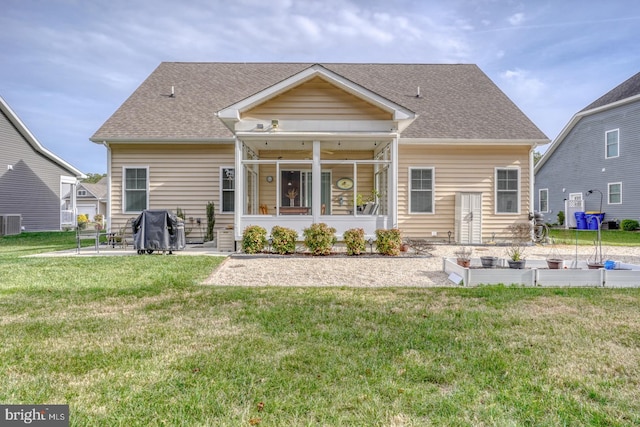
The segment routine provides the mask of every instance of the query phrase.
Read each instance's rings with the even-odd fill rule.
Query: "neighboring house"
[[[67,208],[62,196],[74,190],[79,178],[84,178],[84,174],[45,148],[41,144],[12,110],[2,97],[0,97],[0,215],[21,214],[22,226],[26,231],[60,230],[65,227],[75,225],[75,197]]]
[[[397,227],[407,236],[477,244],[503,234],[511,223],[526,221],[533,208],[533,149],[550,141],[476,65],[247,63],[162,63],[90,139],[108,147],[109,207],[112,230],[144,209],[183,209],[186,213],[188,228],[200,220],[204,227],[193,226],[191,237],[205,230],[207,201],[215,202],[216,229],[233,228],[236,242],[248,225],[261,225],[269,231],[275,224],[299,231],[313,223],[324,222],[336,228],[338,236],[351,227],[363,228],[368,236],[374,236],[376,229]],[[357,207],[358,195],[375,199],[361,212]]]
[[[557,222],[558,211],[564,211],[566,218],[565,227],[576,227],[575,211],[597,212],[601,210],[605,213],[603,226],[607,227],[610,221],[626,219],[640,219],[640,179],[637,166],[640,162],[640,72],[601,97],[574,115],[535,166],[535,188],[536,210],[543,213],[547,222]]]
[[[76,190],[76,202],[77,214],[83,214],[87,215],[90,221],[93,221],[96,214],[101,214],[105,219],[107,215],[107,185],[108,179],[105,177],[95,183],[79,182]],[[71,193],[69,193],[63,198],[70,208],[72,199]]]

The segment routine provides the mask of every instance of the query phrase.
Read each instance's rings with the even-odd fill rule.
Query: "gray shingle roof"
[[[613,103],[636,95],[640,94],[640,72],[639,72],[599,98],[580,111],[585,111]]]
[[[518,108],[475,64],[353,64],[337,63],[320,65],[388,99],[417,113],[418,117],[401,135],[406,138],[514,139],[543,140],[548,139]],[[310,67],[312,63],[180,63],[166,62],[159,65],[152,73],[90,139],[95,141],[123,139],[199,139],[232,137],[232,134],[214,114],[218,111],[265,89]],[[175,97],[170,97],[171,86],[175,86]],[[422,97],[415,97],[418,86]]]

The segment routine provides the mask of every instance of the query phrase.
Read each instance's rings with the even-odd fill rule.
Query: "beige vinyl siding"
[[[399,145],[398,194],[398,226],[405,236],[432,238],[432,232],[436,232],[438,240],[448,240],[448,231],[452,232],[452,242],[456,240],[455,231],[455,197],[457,192],[482,192],[482,242],[489,242],[495,233],[496,239],[505,240],[508,236],[507,227],[511,224],[528,220],[528,213],[531,209],[531,202],[529,193],[531,174],[529,167],[529,146],[467,146],[461,147],[437,146]],[[434,168],[435,200],[433,214],[409,214],[409,187],[408,183],[410,167]],[[520,214],[495,214],[495,168],[517,167],[520,171]]]
[[[302,119],[345,120],[391,120],[393,115],[331,84],[322,78],[316,77],[271,99],[242,114],[240,118],[273,119]]]
[[[234,144],[215,145],[197,144],[174,145],[164,144],[151,145],[147,144],[112,144],[111,149],[111,216],[112,220],[111,229],[116,230],[123,226],[128,218],[136,218],[137,214],[123,213],[122,202],[123,185],[122,180],[123,167],[149,167],[149,209],[168,209],[175,213],[178,206],[186,213],[185,230],[192,229],[187,239],[202,239],[201,231],[196,222],[197,217],[202,219],[202,232],[206,232],[206,204],[212,200],[216,206],[215,229],[221,229],[233,224],[233,213],[220,213],[220,166],[234,166]]]

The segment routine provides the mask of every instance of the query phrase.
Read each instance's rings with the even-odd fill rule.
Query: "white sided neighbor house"
[[[363,228],[368,237],[374,237],[376,229],[399,228],[404,236],[477,245],[505,235],[510,224],[526,221],[533,210],[533,150],[550,141],[476,65],[255,63],[162,63],[90,139],[108,148],[108,203],[110,230],[116,230],[145,209],[184,210],[190,242],[204,239],[207,202],[215,203],[215,229],[229,234],[238,242],[246,226],[259,225],[270,231],[275,224],[301,231],[313,223],[325,223],[337,229],[338,238],[349,228]]]

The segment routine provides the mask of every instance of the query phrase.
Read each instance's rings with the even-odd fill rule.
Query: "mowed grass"
[[[578,245],[589,245],[593,246],[597,238],[597,230],[586,230],[566,229],[552,228],[549,235],[553,238],[556,244],[564,244],[575,245],[577,240]],[[600,230],[602,245],[619,246],[640,246],[640,232],[636,231],[612,230]]]
[[[221,262],[221,258],[182,256],[20,258],[0,239],[0,403],[69,403],[72,426],[267,426],[578,425],[640,425],[640,291],[633,289],[530,289],[495,286],[470,289],[241,288],[198,285]]]

